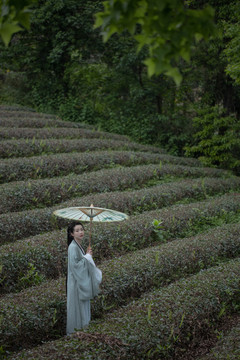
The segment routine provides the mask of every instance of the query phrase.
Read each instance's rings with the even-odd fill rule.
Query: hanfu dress
[[[77,330],[84,328],[89,324],[91,318],[90,307],[90,299],[94,298],[100,292],[99,288],[102,278],[102,274],[101,270],[97,268],[90,254],[86,254],[80,245],[74,240],[73,240],[68,248],[68,266],[67,289],[67,334],[70,334]]]

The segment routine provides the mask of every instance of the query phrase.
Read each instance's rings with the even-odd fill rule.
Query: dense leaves
[[[92,314],[94,318],[102,316],[120,306],[126,305],[130,300],[139,296],[154,287],[164,286],[179,278],[217,264],[222,258],[226,259],[240,254],[240,245],[238,240],[239,224],[236,225],[225,226],[214,229],[205,234],[182,240],[177,240],[173,243],[163,245],[141,251],[137,251],[133,254],[121,257],[121,261],[114,259],[102,262],[101,267],[104,274],[104,281],[101,287],[101,295],[92,302]],[[13,299],[11,295],[2,298],[1,303],[2,312],[7,312],[11,309],[15,308],[13,313],[9,314],[7,321],[1,328],[3,338],[8,345],[15,347],[23,346],[23,342],[30,343],[30,336],[32,344],[39,342],[42,337],[53,338],[62,333],[65,326],[65,306],[58,307],[60,303],[65,305],[65,277],[48,282],[15,295]],[[42,316],[42,323],[35,324],[34,337],[32,331],[31,317],[38,317]],[[14,327],[16,319],[21,312],[23,325]],[[55,322],[51,322],[54,309],[57,310]],[[11,335],[5,332],[6,328],[12,328]]]
[[[9,350],[32,346],[63,335],[65,331],[66,308],[65,287],[66,257],[66,230],[50,230],[66,227],[66,221],[52,217],[53,209],[65,206],[76,206],[82,201],[125,211],[131,215],[129,220],[120,224],[95,225],[93,230],[94,258],[104,272],[101,296],[94,301],[92,308],[94,318],[114,309],[111,315],[91,324],[92,333],[86,332],[45,345],[19,354],[20,358],[79,358],[123,358],[146,357],[155,359],[163,356],[178,359],[179,355],[209,336],[218,327],[219,321],[229,314],[233,315],[239,308],[239,261],[234,265],[222,265],[230,258],[239,256],[239,222],[239,197],[239,178],[227,171],[202,167],[198,160],[167,155],[154,147],[138,145],[121,136],[98,132],[93,128],[75,124],[68,129],[58,118],[56,122],[59,127],[41,127],[45,124],[52,126],[54,117],[34,114],[22,109],[5,107],[3,120],[6,133],[12,131],[13,119],[20,126],[12,132],[18,139],[4,140],[10,147],[16,145],[16,151],[27,142],[25,149],[37,149],[44,143],[41,134],[48,136],[46,143],[53,147],[60,144],[70,152],[66,154],[53,154],[43,153],[39,156],[2,160],[2,164],[8,164],[8,176],[22,176],[22,181],[5,183],[0,186],[1,208],[1,244],[0,270],[2,291],[13,293],[2,296],[1,305],[0,327],[2,331],[0,353],[6,358],[10,357]],[[78,140],[81,150],[87,149],[91,138],[94,146],[127,144],[132,151],[110,151],[108,147],[104,151],[73,153]],[[48,178],[29,179],[33,162]],[[78,136],[69,142],[63,133],[69,130]],[[80,166],[90,165],[89,169],[82,169],[80,174],[68,173],[76,170],[76,163]],[[62,168],[70,175],[59,177],[57,172]],[[107,166],[111,168],[94,171],[95,166]],[[210,228],[208,233],[187,238]],[[231,225],[218,228],[211,227],[227,223]],[[208,272],[202,269],[219,265]],[[159,291],[146,293],[156,286]],[[187,276],[198,272],[197,276],[191,279]],[[132,166],[142,162],[149,165]],[[115,162],[106,161],[108,155]],[[39,140],[34,138],[34,133],[38,133]],[[179,142],[183,141],[185,134],[181,135]],[[85,145],[81,144],[84,133]],[[54,136],[64,138],[55,140]],[[29,129],[20,127],[28,125]],[[137,299],[141,294],[142,300]]]
[[[192,178],[201,177],[205,177],[228,178],[230,175],[224,171],[207,168],[199,168],[187,166],[167,164],[161,165],[156,165],[151,164],[146,165],[127,167],[114,167],[110,169],[105,169],[88,173],[84,173],[80,176],[71,174],[67,176],[51,179],[42,179],[36,180],[28,179],[27,183],[24,181],[2,184],[0,187],[0,194],[2,201],[0,205],[0,213],[5,213],[11,211],[18,211],[26,209],[41,207],[45,205],[49,206],[70,198],[98,192],[106,192],[120,190],[124,190],[128,188],[137,188],[149,183],[150,185],[160,181],[169,181],[175,177],[188,177]],[[226,186],[234,186],[239,182],[236,178],[225,182]],[[204,180],[201,181],[201,188],[204,194]]]
[[[240,172],[240,124],[236,117],[232,115],[226,116],[222,108],[215,107],[213,108],[207,108],[198,112],[198,117],[193,118],[193,124],[196,132],[194,135],[195,141],[195,145],[186,148],[188,155],[198,157],[205,166],[222,166],[225,168],[233,169],[238,175]]]
[[[30,9],[31,5],[36,1],[34,0],[1,0],[0,5],[0,34],[1,38],[5,45],[8,45],[11,39],[12,35],[18,32],[23,30],[23,28],[29,29],[30,25]]]
[[[13,159],[6,159],[1,162],[0,167],[1,174],[0,179],[0,183],[29,179],[37,179],[58,176],[62,176],[68,174],[81,174],[88,171],[120,165],[125,166],[131,166],[140,164],[157,163],[177,163],[178,161],[176,157],[162,154],[154,154],[146,152],[114,151],[102,151],[101,153],[97,152],[82,153],[60,154],[46,155],[27,158]],[[192,159],[188,160],[183,158],[181,163],[186,164],[192,163]]]
[[[183,205],[182,204],[150,211],[146,211],[138,215],[132,216],[126,223],[115,225],[99,226],[95,225],[93,233],[93,239],[95,258],[98,261],[108,258],[151,246],[152,244],[156,244],[172,240],[177,237],[184,237],[189,232],[194,233],[215,224],[218,218],[225,222],[230,222],[234,221],[233,214],[239,213],[239,195],[231,194],[209,200]],[[15,222],[11,221],[11,215],[5,217],[8,223],[3,222],[2,243],[10,242],[2,248],[2,253],[1,260],[3,267],[1,277],[2,289],[4,292],[9,288],[10,290],[22,288],[23,286],[20,281],[23,273],[28,271],[29,263],[32,263],[36,269],[46,277],[53,277],[66,272],[66,232],[61,230],[31,237],[32,232],[38,233],[44,230],[47,231],[51,230],[55,224],[51,220],[50,215],[52,214],[51,210],[46,214],[41,217],[43,211],[33,211],[26,216],[19,219],[15,216]],[[163,226],[163,234],[156,232],[153,223],[153,219],[161,219]],[[29,238],[15,243],[13,237],[20,238],[22,233]],[[120,209],[126,211],[131,204],[129,200],[128,204],[121,208],[121,202]],[[153,202],[153,207],[162,205]],[[61,226],[66,225],[66,220]],[[103,202],[102,205],[110,203]],[[7,234],[12,234],[10,238]],[[137,210],[141,212],[141,208]],[[29,286],[33,285],[29,282]],[[117,200],[115,204],[119,203]]]
[[[198,359],[199,360],[224,360],[229,359],[234,360],[238,360],[240,356],[240,316],[235,315],[235,319],[234,323],[238,323],[233,325],[232,329],[227,332],[225,331],[223,336],[218,340],[216,345],[211,350],[209,354]]]
[[[189,278],[181,280],[168,286],[146,294],[140,299],[113,313],[105,319],[96,321],[91,324],[87,332],[81,332],[58,341],[46,344],[32,350],[20,352],[19,355],[14,355],[14,359],[39,359],[49,358],[51,352],[51,359],[59,359],[59,351],[65,359],[75,359],[91,357],[93,359],[106,359],[106,350],[108,359],[116,359],[116,355],[123,359],[136,359],[148,357],[154,359],[158,356],[170,357],[181,353],[181,347],[188,345],[190,341],[197,342],[199,337],[216,324],[223,315],[232,313],[239,304],[239,258],[230,262],[208,270],[202,271],[198,274]],[[112,339],[119,346],[108,346],[108,339]],[[161,313],[161,321],[158,320]]]
[[[133,39],[126,31],[121,34],[114,33],[105,45],[102,41],[99,29],[93,29],[95,14],[100,12],[99,19],[105,12],[101,1],[79,0],[64,1],[42,0],[35,6],[32,16],[30,32],[21,32],[12,39],[10,47],[1,49],[0,58],[1,73],[0,101],[19,103],[46,111],[58,113],[64,119],[91,124],[103,130],[131,136],[135,140],[163,147],[174,154],[183,155],[185,145],[196,145],[197,140],[193,141],[192,119],[195,115],[196,108],[201,110],[213,106],[223,106],[227,116],[239,119],[240,109],[238,75],[238,43],[239,5],[233,0],[187,1],[183,2],[166,0],[160,2],[152,1],[124,1],[125,9],[121,1],[105,2],[108,14],[106,19],[124,25],[129,22],[133,30],[137,21],[136,32],[137,40]],[[154,68],[160,57],[165,72],[170,71],[175,78],[184,77],[181,84],[178,88],[168,76],[156,75],[149,79],[143,60],[152,55],[150,67]],[[207,43],[203,41],[192,41],[201,34],[207,37],[214,26],[219,30],[219,36]],[[215,10],[215,25],[211,22],[208,4]],[[138,42],[143,44],[147,38],[149,43],[136,53]],[[111,17],[115,12],[119,12],[119,18]],[[192,56],[189,62],[178,58],[188,59],[190,52]],[[228,149],[230,156],[234,156],[234,150]],[[226,162],[222,161],[218,166],[225,167]],[[149,37],[152,30],[156,36]],[[158,52],[159,46],[165,50]],[[231,161],[227,167],[233,167]]]
[[[120,33],[127,29],[134,37],[138,43],[138,49],[142,49],[146,45],[149,50],[149,56],[145,61],[150,76],[165,73],[173,78],[178,85],[182,79],[177,67],[172,66],[173,61],[178,61],[180,56],[188,62],[190,57],[192,43],[194,39],[207,38],[214,34],[213,14],[213,10],[209,7],[199,10],[195,10],[189,9],[187,5],[180,1],[164,0],[160,2],[153,0],[130,0],[123,2],[120,0],[104,1],[104,11],[97,14],[96,27],[101,26],[103,38],[106,42],[112,34],[118,32]]]

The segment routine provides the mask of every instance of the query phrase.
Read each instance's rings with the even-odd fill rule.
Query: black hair
[[[73,222],[69,224],[67,230],[67,242],[68,246],[69,246],[74,238],[73,238],[72,234],[74,231],[75,226],[77,225],[81,225],[83,229],[84,230],[85,230],[83,224],[80,222]]]

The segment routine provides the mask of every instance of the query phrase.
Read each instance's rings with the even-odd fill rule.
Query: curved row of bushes
[[[0,143],[0,157],[4,158],[21,157],[27,157],[37,155],[56,153],[81,152],[109,149],[110,150],[122,149],[123,150],[131,150],[146,151],[158,153],[165,153],[162,149],[156,147],[138,144],[133,142],[116,140],[108,139],[88,139],[82,138],[80,139],[71,139],[67,140],[63,139],[27,140],[29,139],[23,140],[5,140]]]
[[[214,223],[217,217],[223,217],[226,222],[230,222],[229,213],[235,213],[240,211],[240,195],[232,194],[223,196],[210,200],[184,205],[176,205],[160,210],[151,211],[135,216],[131,216],[129,220],[125,222],[116,224],[94,225],[92,236],[92,242],[94,246],[94,254],[96,261],[100,261],[104,259],[151,246],[151,245],[164,242],[184,235],[187,230],[193,230],[197,227],[195,233],[205,225]],[[55,277],[66,272],[66,255],[67,251],[66,242],[66,230],[60,230],[46,233],[30,238],[31,234],[31,227],[30,222],[20,222],[14,221],[14,216],[5,233],[4,241],[12,242],[14,240],[8,236],[21,226],[28,227],[29,238],[13,244],[6,244],[1,247],[1,255],[0,260],[2,265],[1,280],[1,292],[20,290],[23,283],[20,287],[22,274],[29,272],[29,264],[33,264],[37,272],[48,278]],[[154,232],[153,219],[162,220],[163,230],[158,233]],[[31,218],[32,228],[38,220],[38,217],[34,217],[34,211],[32,211]],[[67,221],[63,220],[61,224],[67,226]],[[39,228],[39,233],[44,230],[43,226]],[[52,222],[49,220],[47,224],[49,228]]]
[[[43,113],[36,112],[34,109],[24,107],[20,107],[11,105],[0,105],[0,111],[1,117],[6,117],[10,118],[15,117],[13,118],[29,117],[42,118],[49,119],[47,118],[52,118],[56,119],[58,117],[57,116],[53,114]]]
[[[240,179],[212,179],[207,178],[203,181],[198,179],[194,180],[187,180],[177,181],[167,184],[162,184],[152,187],[133,191],[117,192],[119,191],[87,195],[80,198],[75,198],[60,205],[37,210],[33,212],[31,210],[0,215],[0,242],[9,242],[7,235],[11,233],[11,241],[18,240],[25,237],[46,231],[50,231],[56,229],[56,225],[61,226],[61,221],[53,217],[53,212],[57,209],[82,205],[98,204],[97,206],[105,208],[110,208],[127,213],[131,215],[172,205],[177,202],[183,200],[187,195],[188,201],[204,199],[211,195],[220,194],[231,191],[240,189]]]
[[[208,355],[202,357],[197,359],[198,360],[239,360],[240,358],[240,315],[237,316],[238,324],[234,326],[231,330],[224,334],[213,348]]]
[[[135,189],[144,185],[151,181],[168,180],[172,177],[187,177],[191,178],[198,177],[211,177],[222,178],[229,176],[227,172],[220,170],[209,168],[197,168],[178,165],[165,164],[163,165],[150,165],[145,165],[130,167],[120,167],[109,169],[104,169],[92,172],[80,174],[81,176],[72,174],[67,176],[48,179],[30,180],[4,184],[0,185],[0,196],[1,200],[0,207],[0,213],[13,211],[14,212],[26,209],[53,205],[76,196],[83,196],[87,194],[114,191],[119,190],[123,190],[127,188]],[[204,193],[204,180],[202,180],[202,189]]]
[[[63,121],[56,117],[52,116],[40,116],[35,113],[22,113],[18,112],[14,114],[0,111],[0,126],[10,128],[45,128],[49,127],[58,128],[58,127],[63,128],[90,128],[87,124]]]
[[[127,166],[152,163],[159,163],[159,162],[185,165],[192,166],[192,159],[179,158],[178,160],[175,156],[160,154],[154,154],[146,152],[118,151],[96,151],[98,152],[82,153],[58,154],[38,156],[27,158],[5,159],[1,161],[0,168],[0,179],[1,183],[20,180],[42,178],[67,175],[68,173],[81,174],[87,171],[95,170],[107,167],[112,167],[116,165],[122,165]]]
[[[88,329],[80,333],[80,340],[89,334],[88,347],[84,341],[76,341],[76,335],[59,340],[28,351],[24,351],[14,358],[41,359],[48,355],[48,359],[59,359],[59,354],[66,359],[82,358],[86,360],[91,353],[91,359],[114,359],[118,356],[122,359],[157,358],[174,356],[191,342],[197,342],[209,328],[219,321],[221,314],[234,312],[240,304],[239,289],[240,267],[240,258],[209,269],[192,276],[146,294],[140,299],[131,303],[126,307],[122,308],[103,319],[91,323]],[[37,340],[37,336],[42,331],[34,332],[34,323],[37,329],[45,319],[40,320],[41,309],[31,313],[31,308],[36,306],[31,298],[28,303],[28,308],[22,308],[17,304],[18,294],[15,299],[3,313],[8,325],[8,344],[13,347],[18,345],[25,346],[24,335],[30,336],[33,342]],[[64,302],[59,299],[58,307],[53,309],[45,325],[49,329],[47,333],[49,335],[51,326],[50,322],[55,323],[55,329],[56,333],[58,318],[56,314],[65,308]],[[113,340],[118,341],[117,346],[107,347],[109,352],[101,351],[107,346],[106,337],[99,340],[98,336],[94,339],[94,334],[99,335],[111,336]],[[14,329],[18,321],[22,323],[21,338],[21,342]],[[65,330],[61,321],[61,334]],[[24,320],[28,323],[32,331],[25,325]],[[16,321],[10,321],[14,313]],[[49,306],[45,312],[51,311]],[[54,297],[56,287],[53,289]],[[49,304],[50,299],[45,303]]]
[[[80,128],[36,128],[16,128],[0,127],[0,139],[34,139],[32,138],[39,139],[44,139],[55,138],[59,139],[61,138],[70,139],[83,138],[81,137],[88,138],[107,138],[119,140],[125,140],[129,141],[129,138],[126,136],[116,134],[93,130],[84,129]]]
[[[215,228],[207,233],[186,239],[179,240],[160,246],[134,252],[115,259],[103,262],[100,267],[104,275],[104,279],[101,289],[101,294],[92,302],[92,317],[100,317],[110,309],[114,309],[127,304],[131,298],[136,298],[153,287],[159,287],[187,275],[195,273],[204,268],[215,265],[222,259],[237,257],[240,253],[240,245],[239,238],[240,224]],[[61,306],[61,312],[58,307],[59,303],[65,304],[66,300],[65,289],[65,277],[54,281],[49,281],[41,285],[12,296],[4,296],[0,302],[4,317],[10,312],[3,322],[1,330],[5,344],[24,345],[24,337],[28,342],[37,343],[46,337],[51,338],[64,334],[65,316],[66,318],[65,307]],[[37,320],[38,327],[29,320],[32,316],[36,319],[41,315],[42,321]],[[52,321],[52,313],[55,308],[58,312],[55,317],[56,325]],[[20,314],[22,315],[20,325],[16,321]],[[9,337],[9,329],[11,329],[11,334]],[[34,332],[32,327],[34,324]]]

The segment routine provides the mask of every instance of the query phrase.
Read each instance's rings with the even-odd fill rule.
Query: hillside
[[[240,178],[225,170],[203,167],[197,159],[172,156],[159,148],[132,142],[128,137],[99,131],[88,125],[63,121],[53,115],[41,114],[28,109],[6,106],[0,106],[0,198],[1,293],[0,304],[0,356],[4,359],[132,359],[156,359],[191,360],[224,359],[221,354],[227,354],[227,359],[239,359],[240,293]],[[66,302],[65,285],[67,249],[66,232],[67,221],[53,217],[54,210],[70,206],[91,205],[110,208],[127,213],[130,219],[120,224],[94,224],[92,239],[95,262],[103,272],[103,281],[100,294],[92,303],[92,320],[88,329],[70,336],[65,336],[66,318]]]

